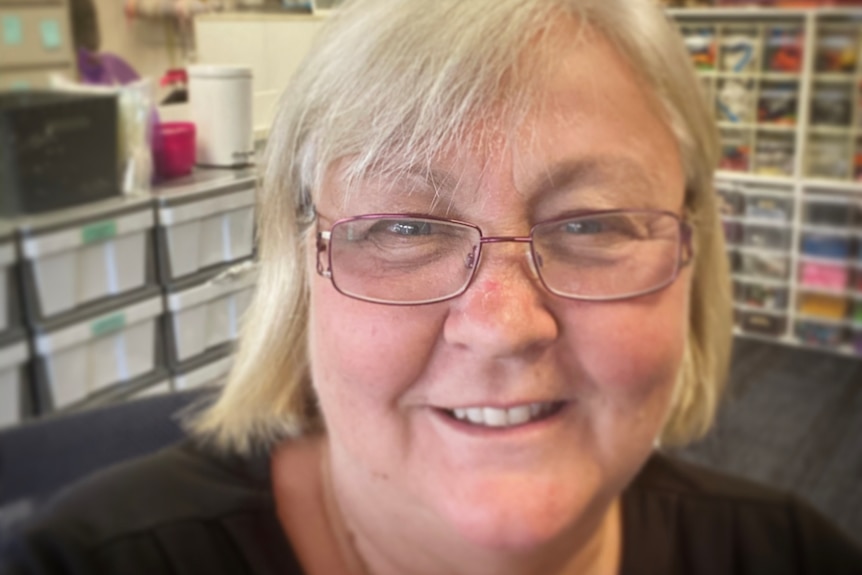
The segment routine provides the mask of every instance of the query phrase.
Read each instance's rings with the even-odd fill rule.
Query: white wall
[[[271,122],[278,97],[282,93],[294,71],[310,48],[314,37],[324,21],[324,17],[316,16],[241,14],[226,14],[203,15],[194,20],[199,63],[241,65],[251,67],[253,75],[253,120],[256,134],[262,134],[267,130]],[[224,38],[231,38],[227,43]]]
[[[139,75],[159,78],[167,68],[184,66],[185,62],[178,34],[170,30],[176,27],[168,20],[161,21],[140,19],[132,20],[127,19],[124,13],[124,0],[94,0],[98,16],[101,35],[101,50],[119,55],[132,65]],[[172,49],[171,42],[176,45]],[[191,29],[191,24],[186,25]]]

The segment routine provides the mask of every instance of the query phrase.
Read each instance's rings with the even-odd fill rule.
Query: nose
[[[502,243],[495,245],[484,245],[476,274],[471,284],[464,294],[453,300],[444,327],[444,337],[447,343],[468,349],[489,358],[512,358],[527,355],[546,346],[556,338],[559,332],[556,318],[547,305],[548,298],[552,297],[542,286],[532,266],[529,251],[529,243]]]

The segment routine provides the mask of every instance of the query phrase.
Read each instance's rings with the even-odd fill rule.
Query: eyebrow
[[[652,187],[656,184],[656,178],[641,165],[633,160],[624,156],[589,156],[583,158],[564,160],[550,166],[542,173],[532,179],[523,190],[537,201],[556,192],[572,190],[596,185],[619,184],[626,184],[626,188],[634,191]]]
[[[630,158],[620,155],[597,155],[562,160],[548,166],[538,174],[526,180],[528,184],[516,186],[520,191],[530,198],[529,202],[532,208],[550,196],[592,187],[614,187],[622,197],[631,200],[643,200],[643,192],[657,186],[655,175],[650,173],[639,163]],[[431,197],[430,211],[440,210],[447,215],[452,207],[453,194],[460,186],[463,178],[445,169],[424,165],[413,165],[407,167],[389,184],[395,186],[408,180],[414,180],[410,195],[418,193],[420,197]]]

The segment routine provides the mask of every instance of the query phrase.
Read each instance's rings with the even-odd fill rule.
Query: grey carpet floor
[[[713,430],[701,441],[677,453],[685,458],[713,468],[773,485],[800,495],[818,508],[862,544],[862,359],[850,358],[737,338],[728,390]]]

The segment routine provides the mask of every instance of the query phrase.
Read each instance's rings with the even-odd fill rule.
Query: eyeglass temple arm
[[[693,234],[693,230],[691,226],[688,222],[683,221],[681,224],[681,244],[680,249],[681,267],[685,267],[691,263],[694,257]]]
[[[327,278],[331,278],[331,268],[329,265],[327,248],[331,235],[331,231],[321,231],[317,233],[316,251],[317,249],[316,265],[317,273],[322,276]],[[326,259],[327,260],[324,264],[324,254],[327,254]]]

